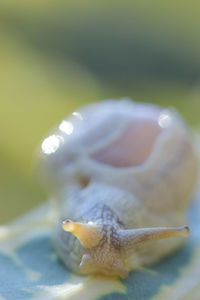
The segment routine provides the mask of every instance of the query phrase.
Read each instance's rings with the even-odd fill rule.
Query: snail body
[[[49,181],[59,205],[59,218],[54,227],[53,234],[53,241],[58,255],[69,269],[77,273],[86,274],[100,273],[106,275],[126,277],[130,271],[150,264],[160,259],[179,247],[185,239],[173,236],[188,236],[189,228],[183,225],[187,223],[186,216],[186,211],[192,197],[197,177],[197,160],[192,143],[191,134],[184,122],[177,113],[172,110],[164,110],[154,105],[137,103],[124,99],[121,100],[109,100],[89,105],[74,113],[66,120],[62,121],[54,133],[45,139],[42,144],[42,168],[44,176]]]

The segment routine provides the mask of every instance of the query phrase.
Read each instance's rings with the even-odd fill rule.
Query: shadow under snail
[[[59,217],[53,229],[53,242],[59,257],[70,270],[80,274],[101,274],[113,276],[127,277],[129,272],[156,262],[176,249],[184,242],[183,238],[189,235],[189,227],[183,225],[187,223],[186,214],[187,208],[192,198],[197,177],[197,160],[190,131],[179,115],[171,109],[165,109],[151,104],[137,103],[127,99],[108,100],[88,105],[75,112],[68,118],[62,121],[52,134],[43,141],[41,147],[41,168],[44,179],[48,182],[58,206]]]

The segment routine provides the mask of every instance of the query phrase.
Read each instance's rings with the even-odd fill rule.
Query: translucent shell
[[[197,163],[191,139],[191,133],[179,115],[171,109],[163,109],[154,105],[137,103],[126,99],[120,100],[109,100],[89,105],[73,113],[70,117],[59,124],[54,133],[49,136],[42,142],[41,149],[43,177],[53,186],[57,188],[71,184],[75,182],[85,185],[92,180],[96,180],[112,186],[116,186],[133,193],[147,207],[155,212],[163,213],[176,210],[184,210],[187,206],[192,194],[197,174]]]

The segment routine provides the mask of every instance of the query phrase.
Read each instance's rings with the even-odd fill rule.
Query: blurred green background
[[[45,200],[47,196],[37,180],[34,170],[36,149],[41,140],[51,128],[73,110],[86,103],[108,98],[116,98],[127,96],[139,101],[153,102],[165,106],[175,106],[192,126],[199,127],[200,96],[200,20],[199,16],[200,6],[200,1],[144,1],[93,1],[89,0],[67,1],[17,0],[19,1],[0,0],[0,157],[0,193],[1,197],[0,216],[0,224],[8,221]]]

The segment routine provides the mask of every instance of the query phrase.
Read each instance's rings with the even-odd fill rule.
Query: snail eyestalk
[[[63,220],[62,226],[63,230],[69,232],[70,232],[76,236],[80,241],[82,245],[86,248],[91,248],[96,246],[99,242],[101,238],[101,236],[98,225],[87,223],[74,222],[68,219],[64,221]]]
[[[189,235],[190,230],[188,226],[184,226],[182,227],[167,227],[149,228],[145,228],[129,230],[121,230],[118,232],[120,236],[120,245],[123,247],[131,247],[136,245],[139,244],[150,241],[163,239],[175,236],[179,236],[186,237]]]

